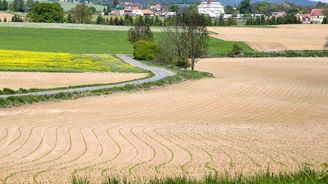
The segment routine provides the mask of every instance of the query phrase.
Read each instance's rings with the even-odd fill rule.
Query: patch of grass
[[[62,53],[40,52],[23,51],[15,50],[0,50],[0,71],[28,71],[51,72],[91,72],[95,71],[114,72],[133,72],[140,73],[146,71],[128,64],[122,61],[118,58],[112,55],[107,54],[91,55],[78,54]]]
[[[234,45],[239,45],[237,46],[241,47],[244,52],[253,52],[254,50],[249,46],[246,43],[242,42],[226,41],[214,38],[210,38],[209,43],[208,56],[212,57],[213,56],[228,56],[230,52],[231,52]]]
[[[241,175],[233,177],[226,175],[210,175],[198,180],[190,178],[184,177],[173,177],[175,178],[168,177],[161,179],[152,179],[141,183],[148,184],[328,184],[328,172],[327,168],[321,171],[316,171],[306,167],[296,172],[288,173],[273,174],[268,172],[262,174],[258,174],[254,176],[245,176]],[[126,179],[121,180],[116,178],[107,178],[100,184],[132,184],[136,182],[129,181]],[[87,180],[83,183],[77,183],[80,184],[85,184]]]
[[[268,52],[257,52],[259,51],[244,52],[243,54],[239,55],[228,55],[220,53],[213,54],[208,56],[209,57],[246,57],[250,58],[267,57],[328,57],[328,50],[305,50],[301,51],[286,51]]]
[[[212,74],[205,72],[172,69],[176,74],[176,75],[169,77],[153,82],[146,83],[138,85],[126,85],[122,87],[118,87],[109,89],[103,89],[85,92],[65,93],[58,94],[54,95],[41,95],[37,96],[33,95],[17,97],[0,98],[0,108],[6,108],[18,106],[26,104],[31,104],[40,102],[64,100],[75,99],[87,96],[93,96],[106,95],[111,94],[117,92],[123,92],[134,91],[144,89],[149,89],[153,87],[163,86],[182,81],[191,79],[194,80],[203,78],[208,77],[213,77]]]

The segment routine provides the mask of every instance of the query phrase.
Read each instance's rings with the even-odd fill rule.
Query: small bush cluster
[[[140,40],[135,43],[134,43],[133,47],[134,51],[133,54],[135,59],[142,60],[150,61],[153,60],[158,52],[158,50],[157,46],[154,41],[153,41]]]

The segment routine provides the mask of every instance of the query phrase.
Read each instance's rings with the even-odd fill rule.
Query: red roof
[[[323,16],[324,14],[324,13],[323,9],[312,9],[311,14],[311,16]]]
[[[143,9],[143,14],[150,15],[154,13],[150,10],[149,9],[145,9],[144,11]]]

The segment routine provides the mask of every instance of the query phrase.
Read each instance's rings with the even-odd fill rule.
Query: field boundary
[[[144,64],[125,55],[118,55],[116,56],[125,62],[126,62],[136,67],[141,68],[150,72],[154,74],[154,76],[149,78],[131,81],[119,83],[117,84],[104,85],[96,86],[90,86],[77,88],[63,89],[38,92],[23,93],[17,94],[0,95],[0,98],[19,97],[25,96],[29,96],[34,95],[32,96],[51,95],[55,95],[63,93],[67,93],[84,92],[97,90],[108,89],[119,87],[123,87],[127,85],[137,85],[145,83],[152,82],[175,75],[176,74],[172,72],[165,69],[160,68],[147,65]]]

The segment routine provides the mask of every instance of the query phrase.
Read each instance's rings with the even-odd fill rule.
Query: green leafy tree
[[[12,6],[11,6],[13,11],[18,12],[23,12],[25,11],[24,6],[24,0],[15,0],[12,2]]]
[[[174,12],[178,12],[180,9],[178,5],[176,4],[171,4],[169,7],[169,11]]]
[[[91,21],[92,15],[90,11],[88,6],[84,4],[77,4],[79,5],[75,5],[77,6],[71,10],[72,15],[72,19],[73,19],[75,23],[90,23]]]
[[[2,1],[0,0],[0,11],[7,11],[8,9],[8,2],[5,0]]]
[[[149,26],[136,26],[134,27],[129,29],[128,34],[128,38],[129,42],[133,44],[141,40],[153,41],[153,34]]]
[[[34,0],[27,0],[25,6],[26,11],[29,12],[31,11],[34,4],[35,3]]]
[[[45,22],[52,23],[56,22],[59,23],[64,22],[64,13],[63,9],[60,5],[59,3],[35,3],[32,8],[31,12],[28,15],[29,18],[34,22]]]
[[[242,0],[240,3],[239,7],[238,8],[240,13],[243,14],[248,14],[252,12],[251,9],[252,11],[252,7],[250,1],[251,0]]]
[[[71,13],[69,13],[66,20],[68,23],[74,23],[74,21],[72,17]]]
[[[133,47],[134,51],[133,54],[135,59],[144,60],[150,61],[154,59],[158,51],[158,49],[154,41],[144,40],[140,40],[135,43],[134,43]]]
[[[208,32],[206,27],[208,24],[208,19],[204,16],[199,14],[197,10],[197,9],[192,8],[187,11],[183,13],[179,16],[180,18],[177,23],[178,26],[181,27],[181,34],[182,40],[185,40],[185,43],[184,48],[187,50],[188,56],[191,60],[191,69],[194,70],[197,59],[202,57],[206,55],[207,54],[209,37],[209,32]]]

